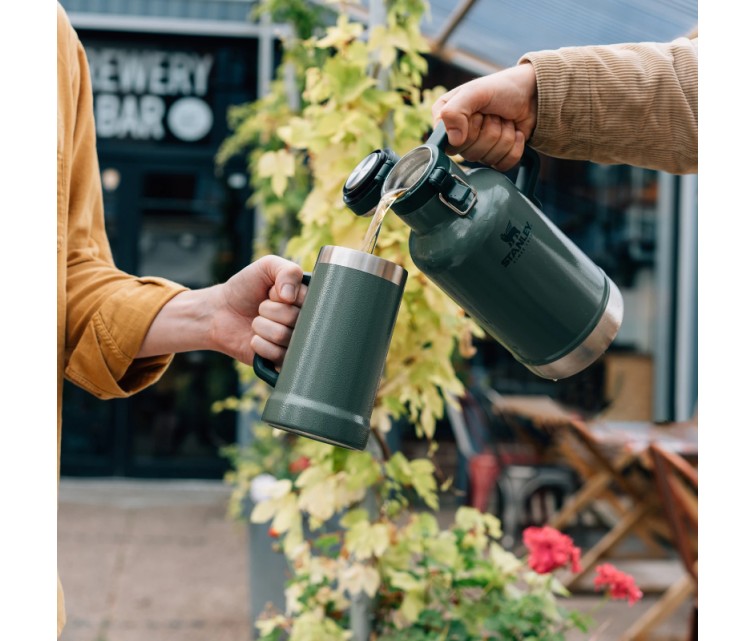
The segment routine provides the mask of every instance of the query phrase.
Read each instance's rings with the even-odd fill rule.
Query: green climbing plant
[[[450,527],[443,529],[434,514],[450,481],[439,478],[434,460],[434,432],[446,404],[465,391],[455,371],[455,359],[470,357],[474,337],[482,331],[410,261],[408,244],[409,230],[396,216],[387,215],[374,252],[406,268],[408,278],[370,425],[380,447],[355,452],[288,435],[258,424],[252,446],[227,451],[234,466],[227,479],[235,488],[231,509],[236,515],[256,476],[271,475],[275,480],[250,514],[253,522],[269,524],[270,535],[289,560],[293,575],[287,590],[287,612],[267,614],[256,623],[264,641],[340,640],[350,638],[350,602],[361,595],[371,600],[376,638],[382,641],[498,638],[560,640],[566,628],[585,625],[579,617],[559,609],[555,597],[565,591],[554,577],[537,576],[496,542],[501,535],[498,519],[461,507]],[[342,202],[342,184],[360,161],[375,149],[390,148],[401,155],[423,143],[432,126],[431,106],[444,88],[423,89],[428,48],[419,26],[427,8],[425,0],[386,0],[384,23],[370,28],[350,18],[344,3],[334,3],[330,12],[303,0],[262,0],[257,9],[293,26],[284,43],[283,59],[269,93],[253,103],[234,108],[229,116],[232,133],[217,154],[221,163],[238,154],[245,154],[253,192],[252,203],[265,218],[265,232],[257,241],[256,254],[281,253],[311,270],[322,245],[360,248],[370,222],[351,213]],[[399,419],[407,420],[428,443],[428,456],[410,460],[401,452],[389,452],[384,436]],[[242,365],[239,372],[251,391],[247,396],[218,403],[218,407],[245,409],[263,404],[269,391]],[[510,628],[518,633],[513,636],[487,636]]]
[[[297,20],[293,35],[286,39],[283,60],[269,94],[254,103],[233,108],[229,116],[233,132],[218,152],[219,163],[238,153],[246,154],[254,194],[253,203],[266,219],[266,234],[258,240],[257,253],[280,252],[311,270],[321,246],[332,245],[360,248],[370,220],[356,217],[341,202],[344,181],[358,163],[373,150],[389,146],[400,155],[421,144],[432,127],[431,105],[444,88],[421,89],[427,66],[427,44],[420,31],[420,21],[427,8],[423,0],[393,0],[386,3],[386,22],[369,30],[342,11],[333,15],[329,25],[317,30],[315,19],[306,12],[308,4],[300,1],[272,0],[260,4],[259,11],[268,11],[278,19],[290,16]],[[409,228],[391,214],[385,219],[375,253],[405,267],[409,274],[372,419],[377,434],[386,433],[397,418],[407,417],[421,436],[433,438],[436,421],[444,414],[444,402],[463,392],[453,364],[454,354],[470,355],[473,335],[481,332],[470,319],[413,265],[408,253]],[[251,382],[249,371],[242,373]]]

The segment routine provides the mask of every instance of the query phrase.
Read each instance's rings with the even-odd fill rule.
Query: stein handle
[[[263,358],[256,353],[253,359],[253,369],[256,375],[262,380],[267,383],[272,387],[275,387],[279,374],[276,370],[272,361]],[[311,271],[303,273],[302,283],[309,286],[312,274]]]

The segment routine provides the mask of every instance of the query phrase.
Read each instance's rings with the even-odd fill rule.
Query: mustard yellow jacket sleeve
[[[60,470],[62,395],[64,377],[102,399],[131,395],[158,379],[170,362],[172,355],[135,360],[135,356],[155,316],[165,303],[185,288],[160,278],[137,278],[116,269],[105,232],[103,205],[97,156],[91,88],[87,61],[83,48],[62,7],[58,3],[57,8],[57,423],[58,479]],[[65,603],[61,582],[57,580],[57,636],[60,637],[66,621]]]
[[[114,264],[105,230],[100,176],[97,156],[92,91],[85,52],[63,9],[58,5],[58,280],[59,368],[70,381],[101,398],[122,397],[134,393],[156,380],[168,365],[171,356],[135,360],[135,356],[154,317],[167,301],[185,288],[160,278],[138,278],[118,270]]]
[[[529,62],[534,66],[537,80],[538,106],[536,128],[529,143],[534,149],[554,157],[611,164],[616,163],[627,164],[680,174],[697,173],[698,145],[698,38],[677,38],[669,43],[637,43],[601,46],[573,47],[529,53],[521,58],[520,63]]]

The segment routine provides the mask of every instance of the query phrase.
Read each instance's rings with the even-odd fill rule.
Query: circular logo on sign
[[[170,107],[167,117],[167,124],[172,133],[178,138],[185,141],[195,141],[205,137],[212,127],[213,117],[210,107],[203,101],[197,98],[185,97],[178,100]]]

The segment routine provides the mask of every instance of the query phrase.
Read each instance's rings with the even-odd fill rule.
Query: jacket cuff
[[[141,390],[158,380],[172,360],[173,354],[140,359],[135,357],[156,315],[169,300],[186,288],[161,278],[138,278],[134,285],[109,298],[91,319],[74,350],[69,355],[65,372],[66,378],[101,399],[119,398],[129,396]]]
[[[590,152],[591,146],[590,138],[592,130],[592,99],[590,82],[576,81],[576,76],[587,73],[579,48],[564,48],[559,50],[548,50],[528,53],[521,57],[517,64],[530,63],[534,68],[538,92],[536,126],[528,144],[540,152],[556,157],[564,157],[568,152],[584,156]],[[579,109],[565,109],[565,105],[580,105]]]

